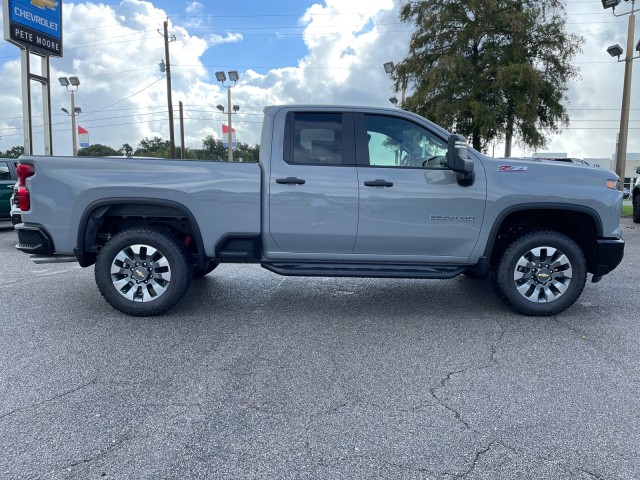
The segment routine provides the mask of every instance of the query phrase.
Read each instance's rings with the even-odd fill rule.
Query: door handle
[[[284,178],[280,178],[276,179],[276,183],[281,184],[292,184],[301,185],[305,184],[305,180],[304,179],[300,179],[296,177],[288,177]]]
[[[364,184],[365,186],[374,187],[380,187],[378,186],[385,187],[391,187],[393,186],[393,182],[388,181],[380,179],[377,179],[373,181],[365,181]]]

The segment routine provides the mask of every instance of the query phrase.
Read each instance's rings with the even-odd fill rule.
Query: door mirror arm
[[[469,186],[473,185],[475,178],[474,165],[473,161],[468,158],[468,153],[466,139],[462,135],[452,134],[448,138],[448,147],[446,159],[446,166],[457,174],[457,181],[460,186]]]

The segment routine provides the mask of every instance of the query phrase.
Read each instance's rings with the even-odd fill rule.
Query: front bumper
[[[27,225],[23,223],[19,223],[14,227],[18,235],[18,243],[16,246],[17,249],[26,253],[47,256],[53,255],[54,251],[54,246],[50,237],[44,229],[36,225]]]
[[[625,242],[621,239],[616,238],[612,239],[597,239],[597,259],[596,266],[592,281],[596,282],[600,280],[602,276],[609,273],[617,267],[621,262],[624,255],[624,248]]]

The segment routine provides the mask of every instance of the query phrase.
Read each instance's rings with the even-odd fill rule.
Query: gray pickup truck
[[[589,272],[594,283],[621,263],[624,248],[619,221],[622,199],[615,173],[598,168],[561,162],[489,158],[468,147],[463,137],[449,133],[420,116],[402,110],[324,106],[275,106],[265,108],[258,164],[211,161],[24,156],[20,159],[18,197],[23,223],[17,224],[18,249],[31,255],[35,262],[75,261],[84,267],[95,264],[95,279],[100,292],[114,308],[127,314],[141,316],[161,314],[178,303],[194,278],[206,275],[222,262],[257,263],[281,275],[449,279],[460,274],[489,278],[502,298],[515,310],[526,315],[555,315],[572,305],[582,292]]]

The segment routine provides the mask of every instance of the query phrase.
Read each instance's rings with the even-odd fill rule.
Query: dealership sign
[[[48,56],[63,56],[62,29],[62,9],[61,0],[3,0],[4,21],[3,28],[6,40],[39,55]]]

